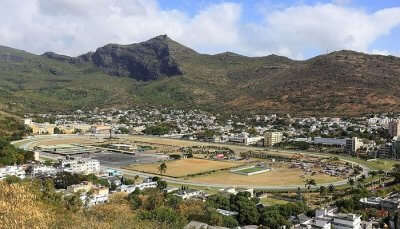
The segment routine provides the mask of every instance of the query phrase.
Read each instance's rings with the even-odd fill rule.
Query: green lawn
[[[379,159],[372,161],[368,161],[366,162],[368,166],[372,169],[379,170],[391,170],[395,164],[400,164],[400,162],[392,160],[386,160]]]
[[[237,171],[237,172],[246,173],[251,173],[260,171],[265,170],[265,168],[257,167],[252,167],[254,168],[249,168]]]

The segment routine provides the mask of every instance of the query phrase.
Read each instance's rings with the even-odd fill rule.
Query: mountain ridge
[[[202,108],[212,110],[242,112],[272,112],[276,113],[355,115],[368,112],[400,111],[400,58],[392,56],[373,55],[347,50],[342,50],[300,61],[277,55],[271,55],[260,57],[247,57],[229,51],[213,55],[201,54],[171,39],[165,35],[161,35],[144,42],[126,45],[109,44],[77,57],[71,57],[50,52],[38,56],[19,50],[0,48],[0,104],[20,103],[20,107],[31,112],[39,109],[56,111],[81,107],[91,107],[128,106],[136,104]]]

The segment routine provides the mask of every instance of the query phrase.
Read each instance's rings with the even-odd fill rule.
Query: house
[[[84,181],[83,183],[68,186],[66,191],[70,193],[71,194],[76,193],[80,193],[80,198],[85,205],[89,207],[95,205],[107,202],[108,200],[109,192],[109,188],[107,187],[102,186],[94,185],[90,182]]]
[[[199,197],[203,196],[203,192],[199,190],[190,189],[186,189],[184,190],[180,190],[176,193],[174,195],[179,197],[184,200],[190,199],[195,197]]]
[[[245,189],[237,190],[237,189],[233,187],[228,187],[230,188],[220,189],[219,192],[223,193],[236,195],[237,194],[240,192],[249,192],[251,197],[254,197],[254,189],[250,188],[251,189]]]
[[[157,182],[150,181],[144,181],[143,183],[135,185],[121,185],[120,188],[119,188],[121,192],[131,193],[135,191],[137,189],[142,191],[142,190],[150,188],[156,188],[157,186]]]

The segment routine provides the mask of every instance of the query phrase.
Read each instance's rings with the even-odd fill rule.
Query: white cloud
[[[209,6],[191,18],[184,12],[176,10],[161,10],[156,0],[24,0],[20,2],[12,0],[3,0],[0,4],[0,18],[2,22],[0,26],[0,44],[6,45],[38,53],[50,50],[71,55],[78,55],[109,43],[129,43],[140,42],[161,34],[167,34],[173,38],[189,46],[210,52],[214,52],[218,49],[229,49],[237,43],[237,26],[240,15],[240,5],[232,3],[225,3]]]
[[[302,5],[297,5],[290,7],[279,7],[265,10],[264,21],[244,24],[242,18],[242,8],[240,4],[225,2],[208,6],[191,16],[184,12],[177,10],[164,10],[159,7],[157,0],[25,0],[18,1],[12,0],[2,0],[0,4],[0,44],[22,49],[40,54],[48,50],[71,55],[78,55],[109,43],[120,43],[125,44],[143,41],[161,34],[167,34],[177,41],[202,52],[213,53],[225,51],[233,51],[252,56],[264,55],[274,53],[300,59],[308,56],[312,53],[319,53],[328,50],[349,49],[366,52],[374,52],[369,49],[375,41],[382,36],[387,35],[396,27],[400,25],[400,8],[388,8],[371,13],[349,6],[350,0],[337,0],[330,4]]]
[[[392,54],[387,50],[384,50],[374,49],[369,53],[379,55],[383,55],[387,56]]]
[[[366,52],[371,44],[381,36],[389,34],[391,30],[400,24],[400,8],[395,8],[382,10],[369,14],[359,9],[349,8],[332,4],[319,4],[312,6],[306,5],[291,7],[281,10],[275,11],[265,16],[265,23],[262,25],[257,25],[255,30],[253,25],[253,30],[257,33],[261,43],[267,44],[265,51],[278,52],[282,49],[288,49],[287,53],[292,57],[301,56],[309,51],[318,50],[322,52],[329,50],[349,49]],[[258,49],[257,47],[249,47]]]

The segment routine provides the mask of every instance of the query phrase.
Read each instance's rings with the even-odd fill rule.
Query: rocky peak
[[[169,44],[169,39],[166,35],[162,35],[141,43],[127,45],[109,44],[96,50],[96,52],[83,55],[79,57],[82,60],[91,62],[98,67],[110,75],[121,76],[125,76],[144,81],[155,80],[164,77],[169,77],[182,74],[182,73],[175,59],[171,54]]]

